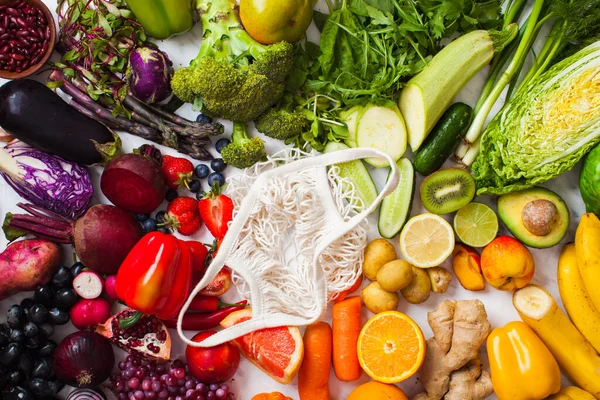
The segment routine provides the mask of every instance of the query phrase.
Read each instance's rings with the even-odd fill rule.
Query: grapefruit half
[[[259,330],[245,335],[232,341],[246,358],[263,371],[277,381],[283,384],[289,384],[297,373],[303,360],[304,348],[302,336],[297,327],[277,327]],[[231,314],[220,323],[224,329],[251,319],[252,315],[252,310],[248,308]]]

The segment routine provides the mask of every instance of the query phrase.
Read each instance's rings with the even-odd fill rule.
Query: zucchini
[[[411,212],[415,189],[415,173],[412,162],[406,158],[402,158],[397,163],[399,170],[399,183],[395,190],[383,200],[380,209],[378,224],[379,233],[383,238],[391,239],[399,234],[405,224],[408,220]]]
[[[472,108],[464,103],[455,103],[447,110],[435,126],[431,133],[420,148],[416,153],[414,159],[414,164],[416,171],[424,175],[429,175],[438,170],[450,156],[459,140],[463,138],[470,124],[472,116]]]
[[[512,24],[502,31],[494,31],[476,30],[462,36],[453,41],[438,53],[420,73],[411,79],[401,93],[399,103],[400,110],[405,119],[408,131],[408,139],[413,152],[417,151],[434,126],[459,92],[473,76],[491,61],[495,53],[500,51],[515,38],[518,32],[517,24]]]
[[[372,178],[366,167],[361,160],[356,160],[336,165],[340,170],[339,175],[343,178],[349,179],[353,184],[357,195],[362,201],[365,209],[376,201],[378,195],[378,191]],[[349,147],[342,143],[330,142],[325,147],[324,153],[329,153],[340,150],[348,149]]]
[[[397,105],[393,104],[387,107],[371,105],[366,107],[359,120],[357,125],[356,138],[357,147],[363,147],[376,149],[385,152],[395,161],[399,160],[406,151],[407,143],[407,138],[406,125]],[[367,158],[366,162],[378,168],[389,166],[388,160],[381,158]]]
[[[348,138],[344,141],[349,147],[353,148],[357,147],[356,140],[357,125],[358,121],[362,114],[364,107],[360,106],[355,106],[350,109],[341,113],[340,114],[340,120],[345,123],[346,123],[348,131]]]

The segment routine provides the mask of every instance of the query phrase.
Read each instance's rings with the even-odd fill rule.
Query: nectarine
[[[533,257],[526,247],[513,237],[505,236],[500,236],[484,248],[481,257],[481,266],[485,279],[498,290],[510,291],[524,287],[531,281],[535,271],[535,265]]]

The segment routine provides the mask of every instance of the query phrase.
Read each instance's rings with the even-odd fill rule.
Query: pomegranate
[[[96,332],[109,339],[110,342],[118,346],[131,354],[158,361],[165,360],[169,360],[171,351],[171,340],[170,335],[166,327],[157,317],[149,315],[142,315],[140,319],[130,327],[125,329],[119,328],[120,320],[133,318],[136,312],[134,309],[125,309],[107,320],[106,323],[97,326]]]

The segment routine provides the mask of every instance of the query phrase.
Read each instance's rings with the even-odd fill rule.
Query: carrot
[[[330,374],[331,365],[332,343],[332,330],[328,323],[324,322],[317,322],[307,327],[304,336],[304,359],[299,371],[298,382],[298,387],[300,400],[330,400],[328,383]]]
[[[333,299],[333,302],[336,303],[340,302],[344,300],[350,295],[358,290],[362,284],[363,280],[363,275],[361,274],[357,279],[353,285],[348,289],[338,293]]]
[[[333,334],[333,361],[334,371],[338,379],[342,381],[348,382],[356,380],[361,377],[362,371],[358,360],[357,349],[357,345],[361,327],[361,297],[355,296],[333,305],[333,312],[332,326]]]

